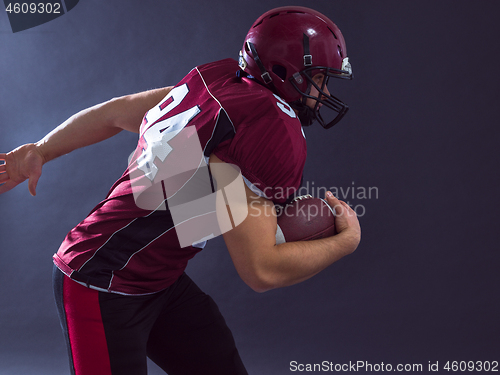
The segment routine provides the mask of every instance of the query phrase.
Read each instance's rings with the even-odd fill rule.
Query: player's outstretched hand
[[[334,209],[335,213],[335,226],[338,234],[343,233],[349,235],[350,241],[353,247],[352,251],[354,251],[358,245],[360,241],[361,235],[361,231],[359,221],[357,215],[353,209],[346,203],[336,198],[331,192],[327,192],[325,198],[329,205]]]
[[[42,167],[45,159],[33,143],[21,146],[6,154],[0,152],[0,194],[1,194],[10,190],[27,179],[29,179],[29,191],[34,197],[36,194],[36,187],[42,172]]]

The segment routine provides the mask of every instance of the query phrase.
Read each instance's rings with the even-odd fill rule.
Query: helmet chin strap
[[[256,48],[254,44],[248,41],[247,40],[247,45],[251,52],[253,58],[261,73],[261,77],[260,77],[265,84],[276,94],[278,94],[276,87],[272,81],[272,78],[268,71],[266,70],[264,65],[257,52]]]
[[[306,90],[302,98],[290,104],[292,108],[296,110],[301,123],[303,127],[311,126],[317,118],[316,114],[318,105],[317,101],[314,110],[307,105],[307,100],[310,94],[312,84],[308,79],[308,85]],[[304,54],[303,59],[304,63],[304,67],[312,66],[312,56],[310,53],[309,39],[308,35],[304,33],[303,36],[303,44]],[[297,73],[292,76],[299,84],[303,82],[300,73]]]
[[[306,127],[312,125],[316,119],[315,111],[308,106],[303,103],[303,100],[299,100],[288,104],[293,108],[291,109],[293,109],[297,111],[297,115],[300,121],[302,126]]]
[[[310,81],[308,81],[308,85],[306,90],[302,98],[296,101],[289,103],[292,108],[297,111],[298,117],[303,127],[311,126],[317,119],[316,115],[318,103],[317,100],[314,109],[310,108],[306,103],[310,95],[312,85]],[[308,48],[306,51],[308,52]]]

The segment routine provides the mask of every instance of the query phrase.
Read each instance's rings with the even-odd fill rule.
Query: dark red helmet
[[[303,125],[310,125],[315,118],[327,129],[339,121],[347,111],[348,107],[343,102],[323,91],[330,77],[352,79],[352,71],[347,57],[345,41],[338,27],[324,15],[312,9],[296,6],[288,6],[273,9],[265,13],[257,19],[248,32],[242,49],[240,53],[240,66],[244,71],[263,83],[298,110]],[[333,120],[327,123],[323,119],[319,113],[319,109],[322,105],[334,110],[337,114]],[[313,84],[321,94],[319,99],[314,97],[316,104],[314,110],[305,105]],[[312,79],[318,73],[323,74],[326,78],[321,86],[316,84]]]

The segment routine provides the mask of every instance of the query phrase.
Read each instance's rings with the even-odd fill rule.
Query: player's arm
[[[76,149],[100,142],[111,137],[124,130],[138,133],[144,114],[170,92],[171,87],[167,87],[116,98],[81,111],[71,117],[48,134],[43,139],[36,143],[37,148],[40,152],[45,162],[47,162]]]
[[[9,190],[29,178],[29,190],[32,195],[36,195],[36,185],[41,174],[42,166],[47,162],[79,148],[94,144],[109,138],[124,130],[138,133],[144,114],[171,91],[171,86],[116,98],[81,111],[72,116],[36,143],[25,144],[6,154],[0,154],[0,175],[0,194]]]
[[[315,275],[336,261],[353,252],[358,246],[360,239],[360,227],[356,214],[346,203],[338,200],[332,195],[327,195],[326,200],[335,209],[337,235],[319,240],[291,242],[276,245],[276,238],[277,221],[274,205],[271,201],[258,196],[246,187],[248,215],[242,223],[230,231],[222,234],[234,264],[242,280],[256,291],[261,292],[276,288],[292,285],[303,281]],[[221,162],[218,158],[212,155],[210,162]],[[235,207],[231,206],[230,210],[234,212]]]

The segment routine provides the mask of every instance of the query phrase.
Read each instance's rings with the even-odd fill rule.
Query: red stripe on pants
[[[67,325],[73,360],[75,371],[75,375],[111,375],[111,369],[106,340],[105,333],[102,321],[99,303],[99,292],[81,285],[73,281],[65,276],[63,289],[64,307],[66,314]]]

